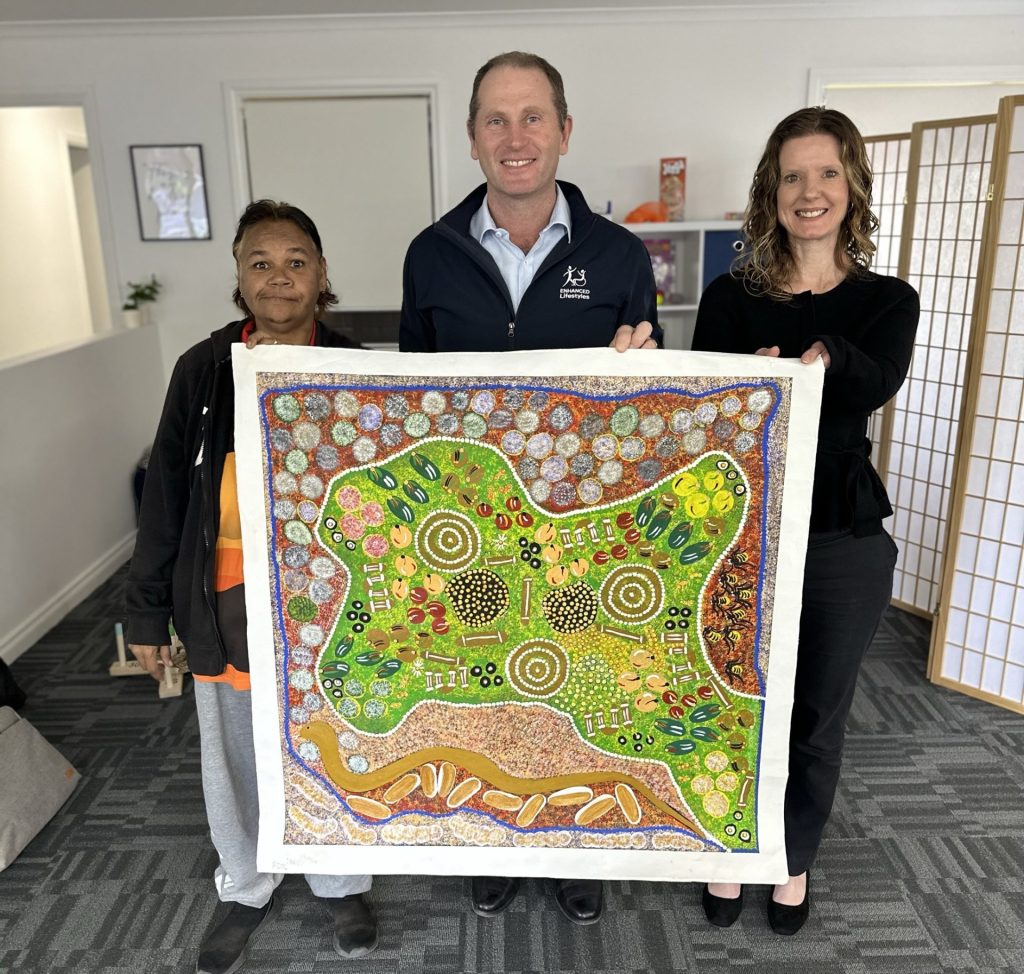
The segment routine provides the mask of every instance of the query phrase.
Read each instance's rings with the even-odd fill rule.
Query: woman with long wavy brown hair
[[[790,880],[773,888],[767,903],[769,923],[778,934],[794,934],[805,923],[809,908],[808,876],[830,814],[839,777],[846,720],[852,702],[859,666],[891,595],[897,548],[881,524],[892,512],[884,487],[869,460],[868,416],[896,394],[909,368],[919,313],[918,295],[906,282],[869,271],[878,222],[871,210],[871,172],[863,139],[853,123],[839,111],[807,107],[788,116],[773,130],[754,175],[744,227],[748,247],[733,270],[713,281],[700,300],[693,349],[799,358],[806,366],[820,361],[825,369],[799,635],[784,822]],[[718,882],[703,887],[703,907],[711,924],[731,926],[742,910],[742,887]]]

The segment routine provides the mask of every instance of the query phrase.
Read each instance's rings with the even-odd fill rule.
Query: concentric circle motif
[[[446,592],[454,613],[461,623],[469,627],[482,627],[490,624],[507,610],[510,600],[508,587],[501,577],[489,569],[473,569],[454,576],[447,585]]]
[[[518,410],[525,404],[525,394],[521,389],[511,388],[504,391],[503,400],[506,407],[511,410]]]
[[[625,565],[611,571],[600,587],[599,596],[601,608],[616,621],[627,624],[638,625],[650,621],[661,611],[665,600],[664,585],[656,570],[644,565]]]
[[[678,451],[680,447],[680,440],[675,436],[667,435],[660,438],[655,445],[655,453],[660,457],[667,459],[675,455]]]
[[[564,588],[556,589],[548,593],[542,600],[542,611],[552,629],[560,633],[568,634],[583,631],[593,624],[596,618],[598,605],[598,598],[592,587],[584,581],[580,580]]]
[[[555,694],[564,684],[568,676],[568,655],[562,647],[550,640],[533,639],[519,645],[509,653],[506,662],[506,672],[509,683],[522,695],[535,698],[546,698]]]
[[[427,514],[423,518],[415,534],[416,549],[423,561],[433,568],[443,571],[459,571],[466,568],[476,560],[481,551],[481,540],[478,530],[468,517],[456,511],[442,509]]]
[[[331,435],[335,443],[340,446],[346,446],[352,443],[356,437],[356,431],[354,426],[350,423],[346,421],[339,421],[334,423],[331,429]]]

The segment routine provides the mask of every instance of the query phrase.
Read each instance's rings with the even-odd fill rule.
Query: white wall
[[[999,98],[1011,95],[1024,94],[1024,82],[987,87],[909,87],[880,89],[873,87],[838,89],[827,93],[827,104],[847,114],[864,126],[865,134],[891,134],[910,133],[914,122],[991,115],[995,114]],[[1020,58],[1024,62],[1024,51]]]
[[[0,655],[9,661],[34,643],[71,608],[121,565],[131,552],[135,525],[131,480],[139,456],[155,430],[164,381],[155,329],[141,329],[107,336],[17,365],[0,366],[0,449],[0,536],[3,540],[0,567]]]
[[[400,81],[437,84],[442,208],[452,205],[480,181],[479,171],[468,155],[464,123],[471,79],[477,67],[496,52],[517,48],[541,52],[562,70],[576,127],[560,174],[582,186],[595,206],[612,199],[617,217],[657,194],[657,159],[668,154],[688,156],[688,217],[710,219],[743,207],[753,165],[774,122],[805,103],[810,68],[1016,64],[1024,47],[1024,16],[849,19],[788,15],[782,5],[773,11],[714,20],[681,12],[621,14],[594,11],[532,16],[494,15],[173,23],[0,27],[0,104],[85,104],[110,276],[121,283],[155,274],[166,284],[156,309],[158,328],[113,335],[75,350],[0,372],[0,414],[19,422],[0,424],[2,564],[0,651],[16,649],[80,589],[127,553],[133,521],[128,480],[137,455],[152,434],[166,377],[180,351],[233,317],[230,242],[243,191],[234,179],[225,92],[230,86],[385,85]],[[141,242],[139,236],[128,150],[129,144],[196,143],[203,144],[213,240],[196,242]],[[52,314],[14,318],[13,327],[26,331],[54,324]],[[17,241],[8,212],[1,207],[0,241]],[[332,264],[332,281],[344,290],[345,268]],[[293,151],[317,151],[314,133]]]
[[[49,107],[45,108],[0,108],[0,212],[5,230],[0,231],[0,358],[16,356],[89,336],[93,331],[68,144],[84,145],[86,131],[81,107]]]
[[[593,205],[613,199],[617,216],[656,194],[656,165],[662,155],[688,156],[688,217],[719,218],[724,211],[742,209],[753,165],[773,123],[805,102],[810,68],[1014,64],[1024,49],[1024,16],[848,19],[789,16],[782,6],[761,14],[712,20],[680,12],[621,14],[594,12],[510,17],[499,15],[212,22],[205,24],[148,23],[142,26],[30,27],[0,29],[0,96],[51,89],[88,88],[97,109],[91,138],[100,140],[117,249],[117,280],[135,280],[155,272],[167,284],[157,308],[165,373],[182,349],[231,317],[232,262],[228,251],[240,195],[231,168],[224,91],[229,84],[387,84],[398,80],[435,82],[439,90],[442,206],[456,202],[479,181],[479,171],[468,155],[463,123],[473,72],[491,54],[516,47],[543,53],[563,72],[576,128],[560,173],[583,186]],[[213,240],[207,242],[139,242],[128,150],[130,143],[201,142],[204,148]],[[344,290],[344,269],[333,263],[331,280]],[[317,151],[313,133],[295,152]]]

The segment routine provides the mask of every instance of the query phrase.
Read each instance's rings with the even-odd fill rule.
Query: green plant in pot
[[[127,295],[122,307],[126,327],[136,327],[149,322],[149,305],[156,300],[162,286],[155,276],[151,275],[149,281],[127,282]]]

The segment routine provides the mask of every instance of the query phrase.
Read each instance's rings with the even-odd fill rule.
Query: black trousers
[[[897,548],[888,533],[858,538],[847,532],[811,535],[805,569],[790,743],[789,777],[785,799],[785,835],[790,876],[802,874],[813,862],[831,811],[839,778],[847,717],[852,703],[860,665],[891,596]]]

